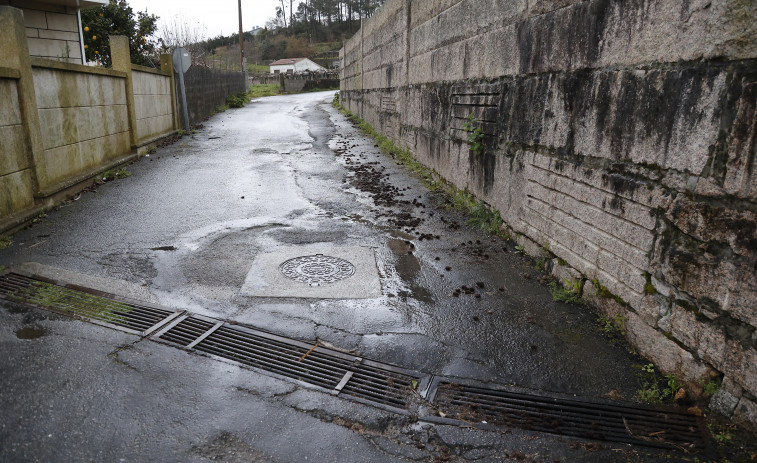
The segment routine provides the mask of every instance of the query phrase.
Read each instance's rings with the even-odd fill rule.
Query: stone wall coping
[[[21,74],[19,70],[10,68],[0,67],[0,78],[9,79],[19,79],[21,78]]]
[[[32,67],[39,68],[45,68],[66,71],[100,75],[119,78],[126,78],[126,73],[106,68],[100,67],[88,66],[79,64],[63,62],[51,59],[33,57],[31,60]]]
[[[132,64],[132,70],[135,71],[147,73],[155,74],[163,76],[170,76],[170,73],[162,71],[163,70],[148,67],[134,64]]]

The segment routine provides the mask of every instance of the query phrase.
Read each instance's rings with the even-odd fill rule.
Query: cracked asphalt
[[[443,198],[427,189],[330,105],[333,92],[263,98],[213,117],[199,131],[128,166],[131,177],[108,182],[57,208],[33,226],[14,235],[11,246],[0,251],[0,267],[34,262],[72,282],[169,307],[227,320],[432,375],[471,379],[591,398],[611,397],[631,400],[637,387],[630,365],[638,360],[597,331],[593,313],[584,307],[554,302],[528,259],[516,253],[512,244],[469,227],[461,213],[445,208]],[[0,300],[0,410],[0,461],[152,461],[371,462],[396,461],[651,461],[660,456],[626,445],[590,442],[515,429],[495,431],[425,422],[412,414],[404,415],[337,398],[297,383],[52,313]],[[381,286],[381,297],[362,299],[310,298],[304,286],[297,297],[255,297],[241,291],[257,255],[286,248],[319,245],[371,248]]]

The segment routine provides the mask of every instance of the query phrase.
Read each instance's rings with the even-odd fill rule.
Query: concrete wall
[[[718,2],[579,0],[389,0],[342,49],[342,103],[460,188],[469,190],[494,207],[529,247],[544,245],[573,268],[573,275],[586,281],[586,296],[591,299],[594,278],[624,302],[594,296],[593,302],[604,311],[625,315],[629,340],[664,371],[684,378],[695,391],[698,379],[722,379],[723,387],[713,402],[726,413],[757,423],[757,158],[754,145],[757,126],[757,3],[732,0]],[[486,149],[480,155],[470,151],[462,125],[470,113],[481,121]],[[555,267],[555,273],[570,275],[571,271]]]
[[[83,64],[81,45],[79,36],[80,32],[79,20],[76,8],[25,0],[0,0],[0,5],[8,5],[16,7],[23,11],[25,28],[28,39],[29,52],[32,57],[40,57],[54,59],[67,62]]]
[[[131,152],[125,84],[125,76],[114,71],[71,64],[63,64],[51,60],[33,59],[33,76],[44,150],[42,158],[38,162],[37,175],[40,191],[56,190],[64,183],[71,180],[79,180],[82,175],[91,176],[102,166],[113,162]]]
[[[24,128],[18,92],[18,78],[14,78],[14,73],[7,70],[0,69],[0,101],[4,102],[0,107],[0,163],[0,217],[10,216],[30,207],[34,204],[32,177],[30,170],[29,153],[29,148]]]
[[[134,95],[137,139],[141,141],[153,139],[173,130],[174,126],[174,114],[172,100],[172,84],[170,76],[159,71],[134,65],[133,70],[133,91]]]
[[[313,78],[285,78],[282,80],[284,87],[284,92],[289,93],[293,93],[318,89],[322,90],[339,88],[340,83],[338,78],[321,78],[315,77]]]

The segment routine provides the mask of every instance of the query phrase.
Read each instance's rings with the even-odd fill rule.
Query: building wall
[[[34,84],[43,142],[44,154],[37,172],[40,190],[47,190],[67,180],[92,173],[99,168],[131,152],[125,83],[125,76],[113,71],[72,64],[57,64],[53,60],[35,59],[33,63]]]
[[[0,68],[0,75],[6,74],[0,78],[0,108],[0,164],[0,217],[11,216],[29,207],[34,203],[32,181],[29,158],[30,151],[24,129],[19,101],[17,78],[10,77],[8,72],[3,73]]]
[[[315,72],[326,72],[327,69],[308,59],[305,59],[293,64],[281,65],[270,66],[270,71],[272,75],[277,72],[282,73],[286,73],[291,70],[294,73],[300,73],[308,71]]]
[[[171,90],[171,78],[159,71],[134,65],[132,74],[135,108],[137,140],[148,140],[162,135],[173,130],[174,120]]]
[[[82,59],[79,22],[76,8],[39,3],[34,1],[24,0],[7,0],[0,1],[0,5],[9,5],[22,9],[24,16],[24,23],[28,40],[29,52],[31,56],[47,58],[68,62],[82,64]]]
[[[729,0],[720,2],[588,0],[510,0],[389,0],[342,49],[341,99],[346,106],[457,186],[469,190],[501,212],[502,217],[532,249],[545,244],[584,281],[587,299],[597,292],[592,280],[607,288],[621,302],[593,296],[594,303],[603,310],[624,315],[629,340],[664,371],[684,378],[695,391],[698,380],[723,379],[716,401],[723,411],[757,423],[757,218],[757,158],[755,148],[757,97],[757,3]],[[470,151],[463,126],[469,113],[481,121],[486,149],[480,154]]]

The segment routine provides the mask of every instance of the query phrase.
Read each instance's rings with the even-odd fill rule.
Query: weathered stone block
[[[46,29],[48,28],[47,19],[44,11],[39,10],[27,9],[23,9],[24,24],[26,28]]]
[[[0,126],[12,125],[21,123],[21,113],[19,104],[17,83],[15,79],[0,79],[0,103]]]
[[[583,280],[582,274],[577,270],[571,267],[562,265],[559,264],[558,259],[553,259],[551,266],[551,272],[552,276],[564,286],[566,285],[565,281],[573,283]],[[538,258],[539,254],[536,255]]]
[[[757,83],[750,82],[743,76],[738,83],[742,88],[741,96],[735,105],[735,117],[727,140],[728,152],[728,158],[724,182],[724,188],[727,193],[735,195],[741,198],[754,198],[757,194],[757,156],[753,155],[755,143],[757,136]]]
[[[28,38],[29,53],[33,56],[55,58],[69,58],[74,51],[66,40],[59,40],[35,38]]]
[[[718,369],[723,370],[726,357],[726,338],[722,331],[697,320],[695,314],[675,304],[670,315],[670,333],[679,341],[694,351],[701,358]]]
[[[642,321],[638,315],[628,312],[626,324],[627,330],[627,337],[632,344],[638,348],[640,354],[654,362],[664,374],[673,374],[687,381],[695,381],[707,376],[708,370],[706,366],[698,361],[687,351],[681,348],[662,334]]]
[[[78,26],[76,14],[64,14],[48,12],[46,13],[48,29],[61,31],[78,32]]]
[[[743,396],[739,401],[737,405],[734,410],[733,415],[735,419],[742,421],[753,426],[757,423],[757,403]]]
[[[716,241],[728,244],[735,253],[744,256],[757,256],[757,214],[748,210],[736,210],[728,207],[693,201],[685,196],[681,196],[671,203],[666,212],[666,217],[679,229],[684,233],[702,242]]]
[[[727,417],[731,417],[734,411],[739,403],[739,399],[735,397],[723,389],[719,389],[713,396],[710,401],[709,406],[710,409]]]
[[[21,211],[33,205],[34,202],[33,195],[31,172],[27,169],[0,176],[0,217],[6,217],[11,214]]]
[[[757,396],[757,369],[754,368],[757,363],[757,351],[752,348],[745,348],[739,341],[729,340],[726,344],[726,354],[724,364],[722,371],[728,375],[734,381],[741,386],[748,392],[754,396]]]
[[[4,175],[25,169],[29,166],[28,156],[29,152],[26,136],[22,125],[13,125],[9,126],[4,126],[0,127],[0,140],[3,140],[0,144],[0,175]]]
[[[77,46],[78,44],[79,36],[77,32],[62,31],[56,30],[50,30],[40,29],[38,36],[40,38],[47,39],[51,39],[62,40],[72,42],[77,42]],[[70,46],[71,49],[75,48],[74,46]]]
[[[728,311],[736,318],[757,327],[757,311],[754,302],[757,291],[757,276],[752,268],[754,264],[748,265],[729,259],[723,259],[720,255],[717,247],[711,250],[704,244],[681,235],[672,241],[667,249],[659,249],[655,251],[659,256],[654,260],[661,263],[659,267],[662,275],[667,283],[697,299],[706,308],[710,309],[713,303],[716,309]]]

